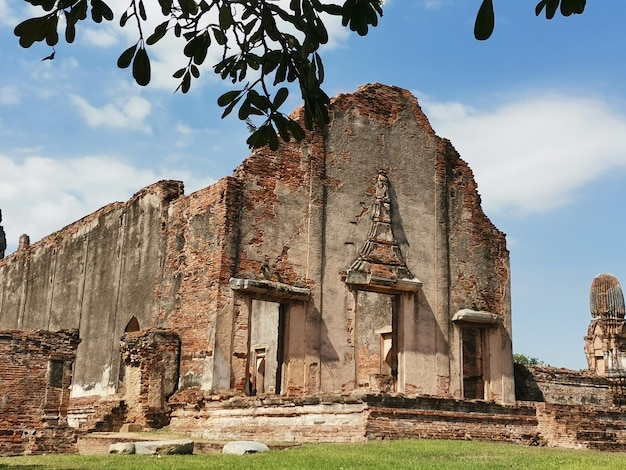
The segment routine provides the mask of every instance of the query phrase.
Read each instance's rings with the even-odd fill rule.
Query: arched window
[[[140,329],[139,323],[136,317],[134,315],[130,320],[126,326],[125,330],[124,330],[126,333],[131,332],[139,331]]]

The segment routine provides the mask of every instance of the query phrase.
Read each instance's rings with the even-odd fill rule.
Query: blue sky
[[[626,138],[626,1],[590,2],[582,16],[549,20],[534,17],[535,1],[496,1],[496,29],[490,41],[478,42],[473,39],[473,21],[481,0],[388,0],[379,26],[363,39],[331,24],[331,43],[324,51],[327,93],[332,96],[374,81],[399,86],[414,92],[439,136],[448,137],[475,173],[486,213],[507,236],[511,257],[514,336],[514,351],[536,357],[557,367],[586,368],[582,342],[589,323],[589,288],[595,275],[607,271],[626,281],[625,219]],[[55,61],[40,61],[51,49],[39,44],[27,50],[20,48],[12,28],[29,14],[25,1],[0,0],[0,206],[11,253],[20,234],[28,232],[33,242],[112,201],[125,200],[142,187],[163,178],[184,180],[187,194],[229,174],[248,155],[246,126],[234,117],[223,120],[215,99],[230,88],[207,70],[187,95],[173,92],[177,85],[170,75],[184,63],[176,52],[178,45],[166,42],[153,52],[155,78],[147,89],[134,85],[129,72],[116,69],[117,55],[135,42],[135,32],[128,26],[124,32],[115,25],[79,25],[75,45],[58,44]],[[127,6],[127,1],[113,0],[109,3],[117,13]],[[300,105],[296,94],[288,100],[286,110]]]

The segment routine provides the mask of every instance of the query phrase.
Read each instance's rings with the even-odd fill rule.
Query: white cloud
[[[17,14],[12,6],[10,6],[8,0],[0,0],[0,26],[14,27],[18,23]]]
[[[151,105],[149,101],[138,96],[132,96],[127,99],[120,99],[113,103],[109,103],[101,107],[95,107],[90,104],[83,98],[77,95],[69,95],[72,102],[86,120],[89,127],[99,127],[137,129],[148,133],[152,130],[145,122],[151,111]]]
[[[574,200],[577,190],[610,172],[626,169],[626,116],[620,115],[605,102],[598,99],[584,99],[572,96],[546,94],[510,102],[490,110],[479,110],[457,103],[439,103],[422,99],[425,112],[439,135],[450,139],[461,155],[472,166],[486,210],[491,213],[520,216],[553,210]]]
[[[440,8],[449,2],[447,2],[443,0],[423,0],[421,2],[424,7],[425,8],[429,10],[436,10]]]
[[[189,171],[162,169],[158,171],[136,167],[112,157],[104,156],[90,156],[68,159],[57,159],[39,156],[32,156],[19,160],[0,154],[0,206],[3,216],[2,224],[7,234],[8,254],[15,249],[20,235],[27,232],[33,242],[79,219],[105,205],[113,202],[126,200],[141,188],[162,179],[171,179],[182,180],[185,184],[187,194],[207,185],[212,180],[198,177]]]
[[[20,94],[16,86],[5,86],[0,88],[0,105],[15,105],[20,103],[21,99]]]
[[[117,44],[119,36],[113,28],[119,28],[116,22],[113,27],[109,27],[100,25],[100,29],[89,28],[82,32],[81,33],[81,38],[86,44],[104,48]]]

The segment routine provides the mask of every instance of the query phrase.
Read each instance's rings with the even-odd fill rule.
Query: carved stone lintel
[[[304,300],[308,299],[310,295],[310,290],[306,288],[291,286],[286,284],[273,281],[235,278],[230,278],[229,284],[232,290],[255,295],[279,299]]]
[[[481,324],[491,326],[495,326],[503,323],[503,316],[493,313],[485,311],[478,311],[470,309],[462,309],[456,312],[452,318],[452,322],[457,323],[466,323]]]

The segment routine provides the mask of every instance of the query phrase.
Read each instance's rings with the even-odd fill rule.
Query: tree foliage
[[[543,366],[547,364],[535,357],[526,356],[526,355],[518,353],[513,353],[513,359],[514,363],[526,366]]]
[[[330,100],[322,87],[324,80],[324,66],[318,49],[329,40],[326,24],[330,17],[339,17],[344,26],[362,36],[378,24],[384,0],[345,0],[341,5],[325,0],[129,0],[129,6],[119,15],[119,26],[124,27],[131,23],[137,30],[137,41],[121,53],[117,61],[118,68],[130,68],[135,82],[143,87],[150,82],[152,72],[148,48],[171,34],[183,40],[182,55],[186,63],[172,74],[179,82],[177,90],[188,93],[210,51],[219,51],[220,59],[212,65],[214,72],[234,85],[233,89],[220,96],[217,104],[223,108],[222,118],[238,107],[238,118],[249,122],[253,116],[262,120],[258,127],[252,125],[253,130],[246,143],[255,148],[266,146],[276,150],[279,144],[279,137],[286,141],[303,139],[305,133],[298,123],[279,110],[289,96],[288,83],[297,83],[304,105],[304,123],[306,128],[323,127],[329,122],[328,107]],[[31,5],[42,8],[44,15],[27,19],[16,26],[14,32],[21,46],[27,48],[39,41],[53,47],[59,42],[59,30],[64,29],[65,42],[72,43],[76,38],[77,24],[89,17],[96,23],[114,20],[114,13],[105,0],[24,0]],[[565,16],[583,12],[586,0],[541,0],[535,8],[538,16],[543,10],[549,20],[559,10]],[[493,0],[483,0],[477,15],[474,33],[476,38],[482,40],[491,37],[495,24]],[[145,32],[148,16],[146,2],[154,6],[158,3],[157,13],[163,20],[151,32]]]
[[[552,19],[558,10],[564,17],[583,13],[586,4],[586,0],[542,0],[535,6],[535,12],[536,16],[540,16],[543,11],[547,19]],[[487,40],[492,34],[495,27],[495,16],[493,0],[483,0],[479,8],[475,22],[474,33],[476,39],[481,40]]]

